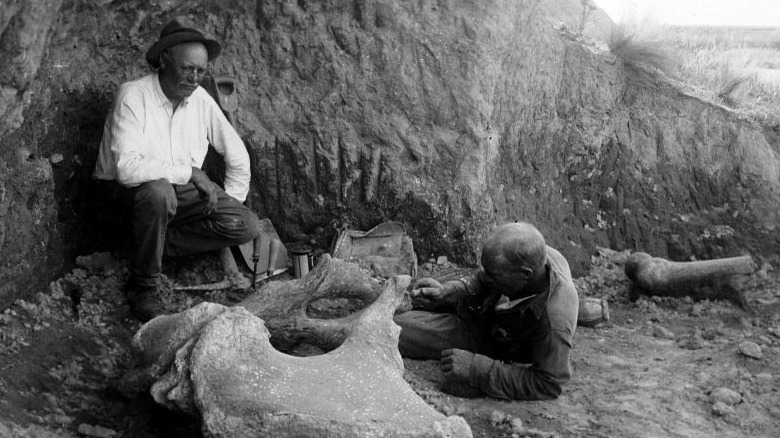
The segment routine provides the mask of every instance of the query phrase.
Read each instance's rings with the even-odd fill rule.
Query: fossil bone
[[[643,252],[636,252],[629,257],[624,268],[626,275],[640,291],[650,295],[665,295],[669,296],[694,295],[698,288],[709,287],[717,289],[716,293],[728,293],[732,295],[739,293],[725,282],[730,277],[742,274],[750,274],[758,268],[750,256],[746,256],[687,262],[675,262],[651,256]],[[726,296],[743,305],[746,304],[744,297]]]
[[[215,437],[271,436],[410,437],[471,437],[470,428],[461,417],[441,415],[418,397],[403,379],[403,363],[397,348],[399,328],[392,320],[392,315],[402,302],[410,279],[403,275],[383,282],[353,264],[323,257],[316,268],[303,279],[268,284],[238,306],[231,308],[206,302],[182,313],[155,318],[140,329],[133,340],[155,381],[151,389],[155,400],[169,407],[201,414],[204,436]],[[335,295],[364,299],[373,303],[355,314],[332,320],[317,320],[306,315],[306,309],[313,301]],[[306,358],[290,356],[275,349],[270,342],[278,333],[282,338],[280,344],[290,347],[304,340],[331,352]]]

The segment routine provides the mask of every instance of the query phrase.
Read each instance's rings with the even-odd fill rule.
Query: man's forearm
[[[447,283],[454,290],[457,297],[457,306],[459,311],[472,312],[480,307],[484,298],[484,290],[481,283],[480,277],[478,273],[473,273]]]
[[[125,186],[132,187],[148,182],[163,179],[168,181],[173,184],[184,184],[191,179],[190,167],[186,165],[169,164],[161,163],[128,154],[123,154],[116,160],[115,169],[117,182]]]
[[[517,364],[508,364],[490,358],[486,356],[476,354],[470,368],[469,379],[469,384],[492,397],[511,400],[548,400],[557,398],[562,390],[560,382],[548,375],[530,366],[525,366]]]
[[[250,175],[247,173],[241,172],[237,175],[230,172],[226,173],[224,188],[227,194],[241,202],[246,200],[249,190]]]
[[[251,177],[250,158],[246,147],[238,134],[219,108],[214,107],[210,117],[210,142],[215,149],[224,159],[226,170],[224,185],[224,189],[227,194],[241,202],[245,201],[249,191],[249,184]]]
[[[482,288],[481,289],[480,279],[478,273],[474,273],[472,274],[466,275],[455,280],[448,281],[444,285],[449,288],[460,297],[464,297],[478,295]]]
[[[452,280],[442,284],[442,287],[447,290],[447,292],[451,293],[457,296],[460,296],[466,293],[466,288],[464,284],[461,280]]]

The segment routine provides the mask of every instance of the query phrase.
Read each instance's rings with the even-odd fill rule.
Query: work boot
[[[132,285],[127,288],[126,293],[131,310],[134,316],[142,322],[146,322],[155,317],[167,313],[160,299],[157,287],[141,287]]]

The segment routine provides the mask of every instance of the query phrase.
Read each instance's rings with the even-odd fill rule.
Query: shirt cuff
[[[226,184],[225,188],[225,192],[230,196],[242,203],[245,201],[248,193],[248,188],[244,189],[244,188],[233,187]]]
[[[489,373],[495,361],[495,360],[483,355],[478,354],[474,354],[469,372],[469,385],[479,389],[488,387],[489,381]]]

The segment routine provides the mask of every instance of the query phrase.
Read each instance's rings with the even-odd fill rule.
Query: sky
[[[671,25],[722,26],[765,26],[780,27],[780,0],[594,0],[596,4],[608,14],[614,21],[619,22],[625,18],[642,19],[649,18],[655,22]]]

